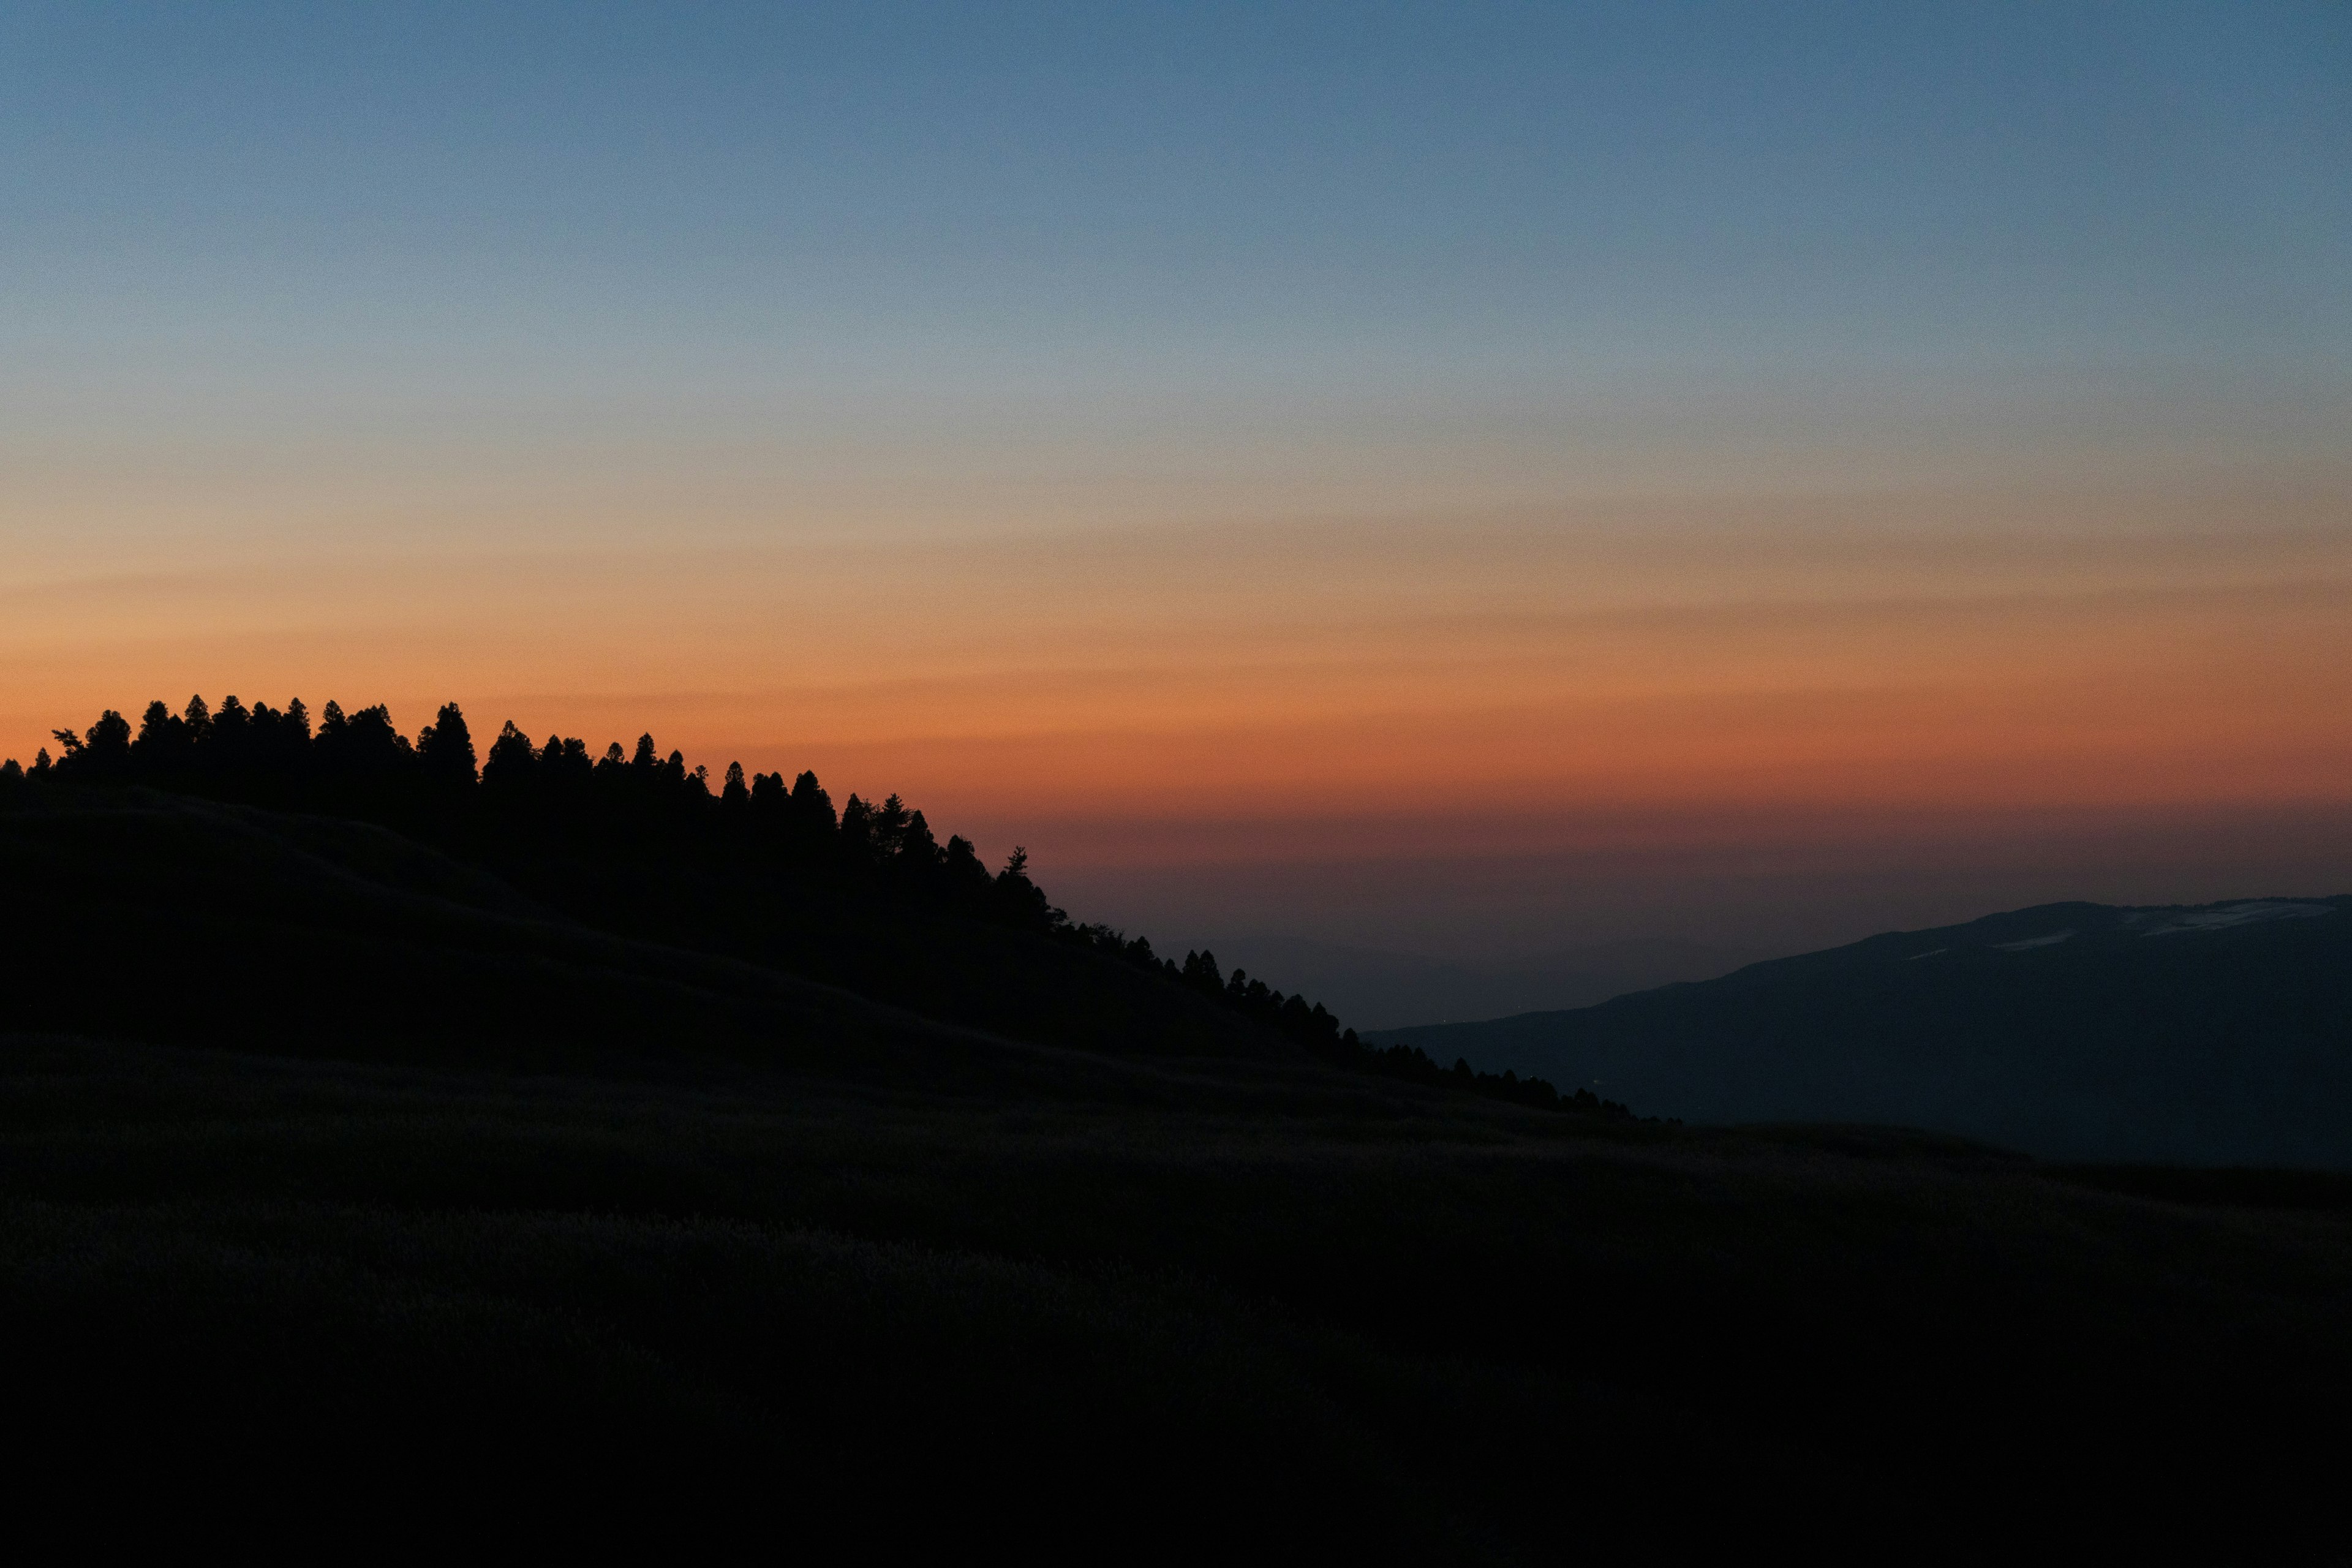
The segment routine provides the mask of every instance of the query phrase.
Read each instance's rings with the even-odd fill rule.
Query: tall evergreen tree
[[[480,769],[480,782],[485,789],[511,795],[527,787],[537,774],[537,760],[530,739],[509,720],[490,747]]]
[[[425,776],[446,786],[470,785],[478,780],[477,753],[459,705],[450,701],[440,708],[434,722],[420,731],[415,752]]]

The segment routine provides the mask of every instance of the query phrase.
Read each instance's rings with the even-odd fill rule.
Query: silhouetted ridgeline
[[[1374,1038],[1608,1089],[1654,1110],[1705,1122],[1862,1122],[1917,1127],[2068,1161],[2352,1167],[2352,895],[2248,898],[2196,906],[2040,905],[1924,931],[1886,932],[1837,948],[1758,963],[1717,979],[1628,994],[1586,1008],[1372,1033]]]
[[[578,738],[552,735],[538,745],[509,722],[480,755],[459,707],[447,703],[411,742],[381,704],[348,713],[331,701],[314,725],[304,703],[244,705],[231,695],[215,710],[197,696],[180,713],[151,702],[137,727],[110,709],[82,732],[53,731],[60,754],[0,764],[0,804],[65,797],[79,790],[141,787],[255,806],[373,821],[492,868],[551,908],[604,930],[767,963],[937,1017],[1054,1043],[1175,1050],[1242,1049],[1262,1030],[1335,1065],[1554,1109],[1626,1118],[1630,1112],[1585,1090],[1563,1098],[1545,1080],[1441,1068],[1415,1046],[1368,1047],[1326,1009],[1193,952],[1178,963],[1107,926],[1072,922],[1030,876],[1023,848],[992,874],[962,836],[940,840],[924,816],[894,795],[876,805],[853,795],[838,810],[813,772],[749,774],[731,763],[715,790],[708,773],[641,736],[631,752],[615,742],[597,756]]]

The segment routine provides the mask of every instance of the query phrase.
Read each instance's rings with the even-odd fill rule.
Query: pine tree
[[[443,704],[434,722],[420,731],[415,752],[425,775],[444,786],[471,785],[478,780],[477,753],[461,710],[455,702]]]

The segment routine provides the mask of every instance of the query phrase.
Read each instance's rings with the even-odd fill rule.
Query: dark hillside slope
[[[840,883],[793,886],[757,862],[712,854],[700,845],[601,843],[590,853],[569,826],[525,822],[453,841],[452,847],[583,924],[648,941],[739,959],[835,986],[944,1022],[1028,1040],[1127,1055],[1287,1055],[1281,1041],[1244,1016],[1149,969],[1055,934],[1023,930]]]
[[[593,930],[528,900],[497,879],[378,826],[142,792],[101,792],[0,815],[0,1027],[59,1029],[173,1044],[334,1057],[667,1075],[813,1068],[923,1081],[979,1058],[1023,1056],[1016,1047],[752,963]],[[1202,1049],[1234,1038],[1226,1018],[1201,1004]],[[1272,1039],[1243,1040],[1260,1055],[1284,1055]],[[1113,983],[1128,982],[1129,970],[1101,961]],[[1163,984],[1180,1012],[1192,997]]]
[[[753,1537],[813,1558],[1019,1550],[1026,1560],[1533,1562],[1792,1545],[1816,1560],[2008,1556],[2053,1539],[2276,1559],[2332,1517],[2352,1374],[2352,1206],[2343,1182],[2142,1170],[2062,1170],[1947,1138],[1870,1131],[1716,1132],[1528,1107],[1329,1065],[1262,1030],[1245,1052],[1077,1049],[958,1028],[732,955],[603,929],[384,826],[155,794],[49,787],[0,816],[0,1374],[14,1540],[58,1517],[79,1547],[127,1525],[325,1539],[502,1527],[552,1537]],[[1170,1009],[1213,1002],[1133,965]]]
[[[1932,931],[1885,934],[1843,948],[1753,965],[1715,981],[1665,987],[1579,1010],[1388,1031],[1380,1039],[1413,1043],[1435,1057],[1591,1089],[1654,1113],[1705,1121],[1841,1121],[1894,1123],[1946,1131],[2058,1157],[2352,1167],[2352,899],[2339,897],[2158,908],[2051,904]]]
[[[1434,1076],[1425,1062],[1373,1064],[1325,1009],[1222,970],[1208,954],[1159,955],[1144,939],[1069,920],[1032,877],[1019,847],[992,874],[967,838],[937,836],[922,813],[893,795],[876,804],[852,795],[838,811],[814,773],[748,774],[731,763],[719,782],[641,734],[632,757],[614,741],[599,760],[580,738],[551,736],[537,746],[509,723],[480,756],[461,710],[448,703],[410,741],[381,705],[347,713],[330,701],[314,727],[304,703],[245,705],[231,695],[215,709],[197,696],[178,714],[152,701],[137,725],[110,709],[84,731],[56,730],[60,756],[40,751],[30,768],[0,759],[0,811],[100,807],[123,798],[200,800],[286,814],[272,834],[316,847],[355,841],[287,824],[303,818],[367,824],[487,873],[550,911],[592,930],[748,962],[944,1022],[1045,1045],[1125,1054],[1311,1054]]]
[[[1538,1562],[1752,1556],[1759,1542],[1811,1561],[2284,1560],[2337,1531],[2345,1402],[2352,1397],[2352,1206],[2339,1187],[2242,1194],[2062,1170],[1923,1136],[1685,1131],[1555,1115],[1311,1067],[1092,1057],[1103,1092],[1047,1095],[1009,1077],[887,1089],[814,1072],[726,1086],[370,1066],[0,1035],[0,1398],[9,1412],[12,1539],[58,1515],[81,1548],[131,1525],[328,1540],[528,1534],[532,1544],[650,1529],[675,1550],[706,1532],[816,1559],[1018,1554],[1024,1561]]]

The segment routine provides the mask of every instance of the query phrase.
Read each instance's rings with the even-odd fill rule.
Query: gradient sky
[[[0,4],[0,753],[153,695],[388,701],[409,730],[454,697],[480,728],[658,739],[711,764],[817,769],[836,794],[898,790],[995,855],[1023,841],[1062,902],[1173,942],[1264,930],[1448,954],[1660,934],[1789,948],[2057,896],[2162,900],[2352,888],[2352,8],[2314,5],[1164,6],[121,6]]]

